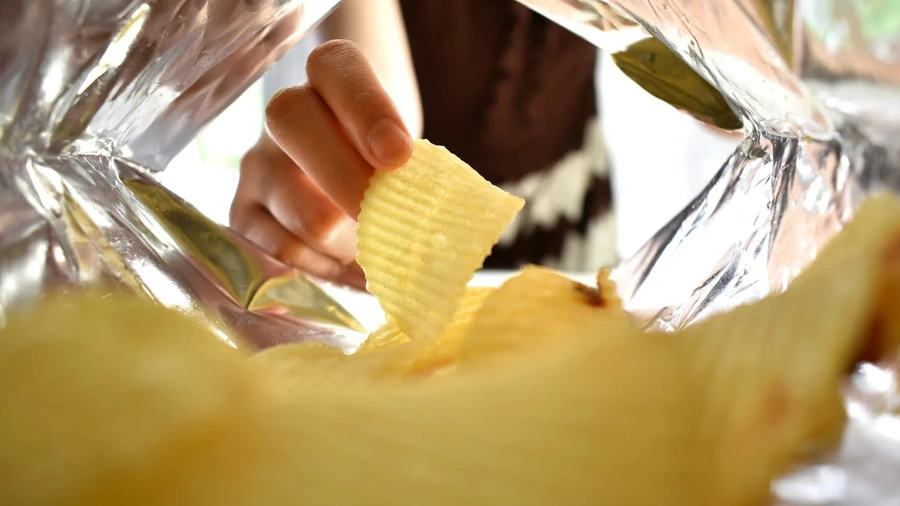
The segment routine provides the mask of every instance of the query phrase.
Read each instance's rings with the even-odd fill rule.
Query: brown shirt
[[[565,157],[584,148],[589,124],[596,115],[594,76],[596,57],[594,46],[513,0],[400,0],[423,104],[424,137],[453,151],[493,183],[502,186],[514,185],[531,175],[551,170]],[[574,234],[584,236],[591,222],[610,210],[609,180],[604,174],[593,174],[583,189],[578,216],[562,215],[548,223],[546,216],[528,225],[528,203],[518,224],[519,230],[514,239],[498,245],[486,263],[487,267],[512,268],[525,263],[552,263],[563,255],[567,239]]]

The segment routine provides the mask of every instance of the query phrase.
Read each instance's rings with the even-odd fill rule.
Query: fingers
[[[355,226],[364,192],[375,169],[394,169],[407,162],[412,152],[412,140],[395,106],[360,50],[349,41],[332,41],[321,46],[310,56],[307,67],[309,84],[283,90],[272,99],[266,109],[266,134],[242,161],[241,180],[232,208],[232,227],[278,257],[317,276],[361,285],[365,281],[362,272],[355,263]]]
[[[356,222],[348,216],[329,199],[302,171],[294,167],[294,170],[283,171],[276,183],[269,186],[263,201],[265,206],[276,220],[290,232],[316,251],[334,258],[344,264],[350,264],[356,257]]]
[[[324,100],[362,156],[374,167],[380,169],[390,169],[399,167],[409,159],[412,151],[412,140],[394,103],[383,88],[379,79],[361,50],[352,42],[344,40],[332,40],[320,46],[313,51],[307,61],[307,73],[310,85]]]
[[[359,213],[359,206],[369,179],[374,170],[350,141],[323,99],[309,86],[284,89],[276,95],[268,105],[266,113],[266,124],[272,139],[344,212],[355,219]],[[266,184],[278,184],[272,180]]]
[[[360,50],[349,41],[331,41],[317,48],[308,59],[309,84],[280,91],[269,103],[266,110],[266,127],[273,140],[342,210],[355,219],[358,215],[363,193],[375,168],[388,169],[399,167],[408,160],[412,152],[412,141],[395,106]]]
[[[345,267],[341,274],[334,279],[336,282],[355,287],[365,291],[366,287],[366,281],[364,273],[357,263],[353,262]]]
[[[356,223],[338,207],[264,134],[260,141],[242,158],[240,178],[232,206],[231,221],[234,228],[240,232],[253,225],[241,215],[247,207],[262,206],[289,232],[315,251],[345,264],[351,263],[356,256],[355,237]]]
[[[243,209],[236,221],[231,225],[248,239],[283,262],[297,267],[311,275],[325,279],[336,280],[348,279],[355,282],[355,286],[359,286],[359,280],[354,278],[357,269],[353,265],[347,266],[335,259],[315,251],[288,231],[264,208],[258,205],[253,205]]]

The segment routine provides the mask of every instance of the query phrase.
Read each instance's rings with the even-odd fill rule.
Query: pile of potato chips
[[[599,272],[596,286],[584,286],[550,270],[531,266],[498,288],[471,288],[466,285],[523,203],[491,185],[446,150],[420,140],[407,167],[373,177],[360,214],[358,259],[388,318],[385,326],[372,334],[355,355],[312,343],[279,346],[252,356],[227,346],[200,324],[141,300],[119,297],[58,297],[12,319],[0,336],[0,504],[21,505],[423,505],[536,505],[581,504],[718,506],[767,504],[770,481],[804,460],[830,450],[840,438],[845,418],[840,396],[842,381],[859,361],[896,358],[900,330],[900,199],[872,196],[853,221],[785,292],[696,324],[674,335],[645,332],[627,316],[606,271]]]

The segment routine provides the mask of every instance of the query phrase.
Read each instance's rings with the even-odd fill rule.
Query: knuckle
[[[355,90],[352,97],[352,102],[355,107],[365,107],[364,104],[381,101],[384,95],[384,90],[375,84],[367,84],[369,85],[364,85]]]
[[[312,90],[306,85],[289,87],[280,90],[272,97],[266,106],[265,111],[267,126],[270,126],[272,121],[278,122],[284,118],[296,117],[296,110],[309,103],[312,98]]]
[[[303,254],[306,247],[303,243],[295,240],[282,240],[268,251],[277,259],[285,263],[295,265],[302,262]]]
[[[237,197],[233,200],[229,210],[229,226],[239,233],[245,233],[248,228],[247,220],[245,219],[248,213],[249,206],[244,199]]]
[[[338,209],[333,207],[327,208],[320,206],[314,206],[314,208],[307,210],[308,218],[304,221],[303,226],[304,235],[311,241],[321,244],[328,241],[331,237],[337,225],[343,218],[343,213]]]
[[[291,237],[282,240],[273,245],[269,252],[273,257],[286,264],[303,269],[308,268],[310,263],[312,250],[305,244],[301,241]]]
[[[258,146],[254,146],[248,150],[241,158],[239,166],[239,170],[242,177],[239,180],[238,186],[246,185],[246,180],[244,176],[249,173],[256,171],[259,167],[259,150]]]
[[[242,222],[241,215],[247,212],[255,201],[259,200],[261,196],[259,194],[260,188],[258,183],[260,178],[260,172],[265,170],[265,166],[260,163],[259,158],[259,154],[255,152],[255,147],[242,157],[240,164],[238,183],[234,193],[229,211],[229,219],[232,226]]]
[[[335,39],[326,42],[320,45],[313,50],[307,60],[307,64],[306,69],[308,78],[311,80],[315,79],[321,72],[331,69],[339,69],[347,58],[355,55],[358,50],[355,44],[349,40]]]
[[[241,217],[242,213],[240,208],[233,203],[229,210],[229,227],[233,229],[237,232],[241,234],[246,233],[246,228]]]

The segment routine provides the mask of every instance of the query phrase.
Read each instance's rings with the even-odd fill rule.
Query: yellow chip
[[[258,496],[253,470],[246,466],[259,452],[256,423],[269,418],[260,403],[263,384],[246,362],[244,353],[226,345],[202,325],[147,301],[125,296],[100,297],[79,295],[43,302],[27,313],[14,315],[0,332],[0,465],[0,505],[161,504],[180,506],[191,504],[235,505],[252,503]]]
[[[326,387],[289,402],[283,421],[286,441],[298,441],[294,451],[303,451],[295,466],[295,486],[307,491],[306,504],[368,504],[491,505],[594,504],[680,506],[719,506],[704,499],[712,472],[710,454],[695,426],[702,412],[680,347],[672,340],[653,342],[634,329],[610,342],[587,339],[565,341],[572,346],[550,347],[496,367],[464,368],[423,381],[362,383],[348,389]]]
[[[410,163],[396,171],[375,173],[361,205],[358,232],[358,262],[366,274],[369,291],[377,297],[386,314],[395,319],[400,329],[412,339],[435,339],[448,325],[468,282],[481,266],[502,233],[525,202],[492,185],[470,167],[446,150],[424,141],[416,141]]]
[[[479,311],[481,310],[485,300],[496,290],[491,287],[469,287],[460,300],[458,308],[451,321],[442,334],[432,343],[423,349],[420,357],[412,366],[412,374],[416,376],[426,376],[440,370],[449,368],[458,363],[461,357],[460,352],[463,339]]]
[[[284,392],[288,395],[301,395],[303,389],[314,388],[324,383],[341,381],[345,376],[347,356],[339,349],[317,342],[311,341],[274,346],[253,355],[251,360],[268,380],[272,389]],[[336,374],[341,374],[341,378],[336,378]]]
[[[553,270],[536,267],[527,267],[518,275],[508,280],[488,297],[466,333],[460,351],[463,361],[471,361],[521,351],[540,343],[563,339],[608,339],[621,334],[622,330],[631,328],[629,317],[624,311],[614,283],[608,279],[609,270],[602,270],[598,276],[599,287],[593,288],[574,281]]]
[[[840,438],[845,416],[840,395],[841,383],[869,346],[870,330],[885,282],[896,285],[898,277],[886,276],[886,254],[900,238],[900,200],[882,197],[867,200],[852,223],[826,246],[815,261],[783,293],[711,318],[670,336],[659,337],[681,339],[688,348],[689,364],[685,364],[696,372],[707,402],[701,428],[718,450],[717,467],[723,474],[716,480],[720,504],[734,504],[734,497],[751,498],[750,503],[765,500],[764,496],[752,497],[753,492],[764,494],[766,483],[800,459],[828,448]],[[897,338],[885,335],[875,355],[884,354]]]
[[[411,343],[409,338],[398,329],[394,321],[390,319],[381,327],[370,335],[357,352],[364,354],[402,346],[403,349],[391,354],[382,354],[382,363],[381,372],[401,376],[412,375],[418,377],[426,376],[438,370],[454,365],[459,359],[459,349],[462,338],[483,302],[494,289],[489,287],[467,287],[467,288],[450,323],[439,337],[432,341],[418,341]]]
[[[383,348],[395,346],[410,341],[409,337],[398,328],[396,321],[392,318],[388,317],[385,323],[369,335],[367,339],[357,348],[357,353],[364,353],[379,350]]]

